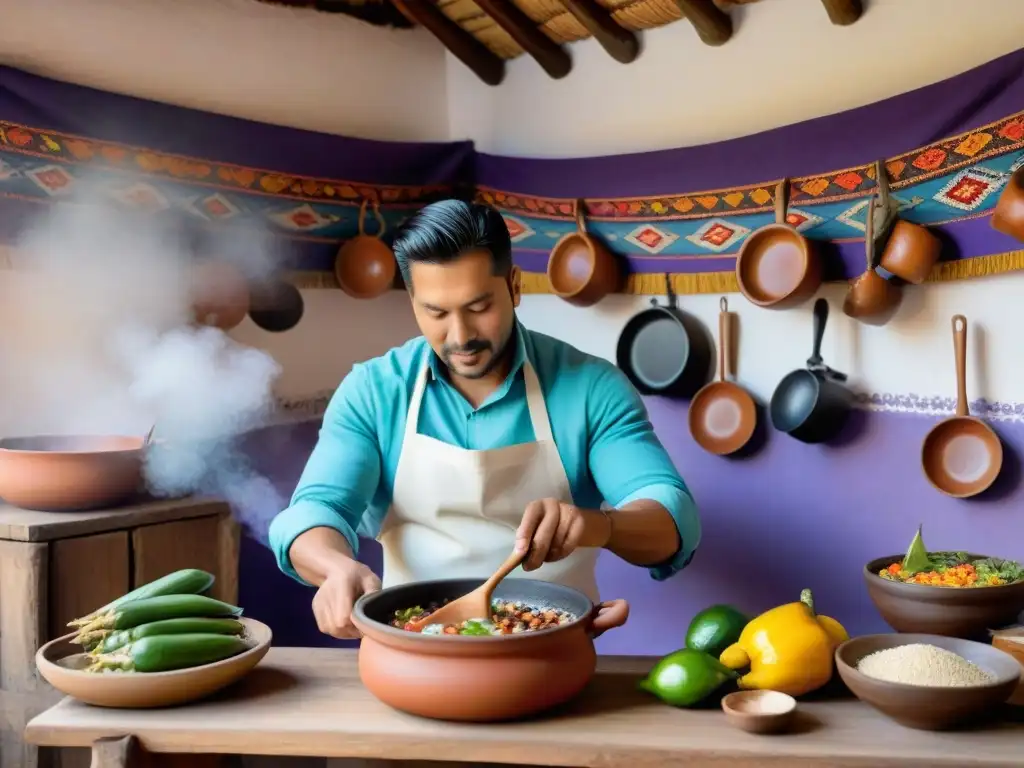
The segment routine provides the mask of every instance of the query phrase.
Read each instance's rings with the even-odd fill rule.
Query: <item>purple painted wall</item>
[[[935,416],[858,411],[842,447],[807,446],[779,433],[767,434],[759,451],[746,459],[723,459],[703,453],[688,436],[685,404],[650,398],[648,405],[657,431],[691,487],[702,510],[704,541],[691,566],[670,581],[655,583],[645,572],[605,553],[600,563],[599,580],[604,597],[629,599],[633,607],[628,625],[598,640],[601,653],[662,654],[680,647],[691,615],[711,603],[728,602],[753,612],[796,599],[802,587],[814,588],[820,610],[841,620],[853,634],[888,630],[869,602],[861,581],[861,569],[869,559],[903,551],[919,522],[924,524],[926,542],[934,549],[964,549],[1024,560],[1024,491],[1018,488],[1021,471],[1018,457],[1024,454],[1024,423],[995,423],[1007,449],[1003,474],[987,497],[962,502],[944,497],[930,487],[920,471],[920,445]],[[309,608],[313,592],[280,575],[268,550],[254,540],[244,541],[241,569],[241,600],[249,615],[270,623],[281,645],[340,645],[318,633]],[[253,438],[249,451],[258,467],[274,476],[284,492],[290,492],[316,438],[318,422],[268,430]],[[379,566],[378,545],[364,541],[363,561]]]

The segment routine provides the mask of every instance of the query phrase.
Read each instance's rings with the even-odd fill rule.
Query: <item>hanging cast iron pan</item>
[[[694,396],[688,411],[689,428],[694,439],[705,451],[717,455],[729,455],[739,450],[749,442],[754,433],[757,421],[757,410],[753,398],[743,387],[731,380],[731,318],[726,297],[721,297],[720,304],[718,362],[718,380],[707,384]]]
[[[969,406],[966,391],[966,346],[967,322],[964,316],[956,315],[952,318],[957,382],[956,415],[943,420],[934,426],[925,438],[922,449],[922,466],[927,479],[939,491],[955,498],[964,498],[980,494],[991,486],[1001,471],[1003,460],[1003,451],[1000,439],[988,424],[969,414]]]
[[[617,364],[641,394],[688,398],[697,392],[709,379],[713,344],[707,331],[696,318],[680,309],[671,282],[671,277],[666,275],[667,306],[659,305],[656,299],[651,300],[651,307],[630,319],[619,337],[616,353]]]
[[[304,313],[304,301],[298,289],[289,282],[279,279],[272,279],[251,284],[250,289],[252,298],[249,317],[257,326],[266,331],[278,333],[290,330],[298,324]]]
[[[814,336],[812,356],[808,359],[806,368],[792,371],[782,379],[772,396],[769,409],[772,423],[776,429],[806,443],[822,443],[834,437],[845,424],[854,400],[853,393],[845,386],[846,374],[835,371],[825,365],[821,356],[821,345],[829,312],[828,300],[819,297],[814,306]]]

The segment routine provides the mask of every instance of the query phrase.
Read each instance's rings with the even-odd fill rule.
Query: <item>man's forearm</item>
[[[300,577],[310,584],[319,587],[333,568],[339,564],[353,559],[353,554],[346,538],[338,531],[332,528],[322,526],[309,529],[294,539],[288,551],[288,555],[293,567]]]
[[[669,511],[660,503],[648,500],[638,499],[608,513],[594,510],[587,511],[593,522],[588,527],[595,531],[604,531],[605,542],[604,547],[629,563],[640,566],[650,566],[662,563],[672,558],[679,550],[681,543],[678,529]]]

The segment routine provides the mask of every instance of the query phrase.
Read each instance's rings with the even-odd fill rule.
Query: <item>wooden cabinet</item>
[[[68,622],[147,582],[183,567],[206,569],[217,577],[210,595],[228,602],[237,603],[239,530],[226,504],[215,499],[188,499],[153,501],[117,509],[83,513],[40,513],[0,505],[0,718],[0,768],[89,768],[89,749],[41,750],[23,743],[22,732],[27,721],[62,698],[36,672],[33,655],[41,644],[67,633]]]

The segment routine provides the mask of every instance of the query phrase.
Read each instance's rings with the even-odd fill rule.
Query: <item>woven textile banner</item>
[[[305,287],[333,287],[332,262],[340,244],[356,233],[359,203],[364,199],[379,201],[389,231],[417,207],[444,196],[474,196],[501,209],[508,223],[527,292],[545,292],[547,256],[558,238],[575,229],[574,206],[582,198],[589,230],[627,260],[631,276],[625,291],[661,294],[668,272],[679,292],[735,291],[734,257],[750,232],[773,220],[772,193],[779,178],[792,178],[788,219],[808,238],[823,242],[827,280],[850,278],[862,272],[864,224],[868,198],[876,190],[874,163],[882,158],[903,218],[933,227],[943,240],[945,253],[932,279],[957,279],[1024,268],[1021,244],[991,229],[987,219],[1004,183],[1024,162],[1024,49],[953,78],[865,107],[729,141],[690,148],[596,158],[549,160],[502,157],[475,152],[471,143],[397,143],[351,139],[265,125],[114,95],[0,68],[0,240],[12,241],[34,211],[57,200],[74,200],[74,191],[86,179],[111,199],[151,214],[184,215],[213,227],[267,228],[285,243],[296,282]]]

